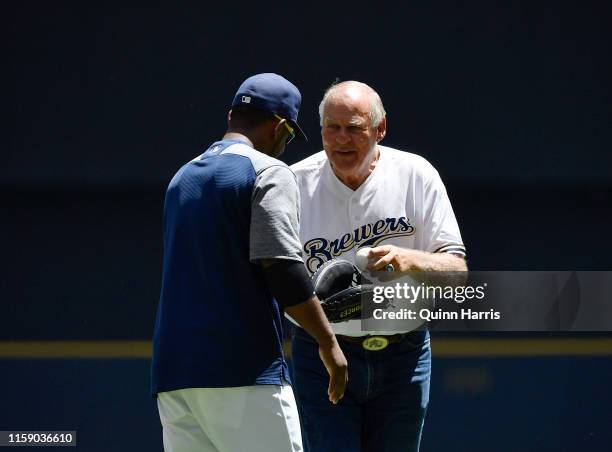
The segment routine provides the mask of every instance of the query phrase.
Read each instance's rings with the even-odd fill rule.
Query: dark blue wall
[[[153,189],[23,189],[5,190],[2,204],[3,220],[0,224],[0,244],[7,259],[0,285],[4,315],[0,315],[0,339],[150,339],[160,286],[161,262],[161,222],[164,187]],[[447,187],[468,249],[469,266],[474,270],[610,270],[612,210],[612,187],[603,186],[531,185],[472,185],[449,183]]]
[[[423,440],[422,452],[450,451],[455,452],[493,451],[500,452],[571,452],[576,451],[607,452],[612,439],[610,408],[612,401],[609,385],[612,369],[610,358],[577,358],[436,359],[434,342],[434,357],[431,399]],[[1,430],[77,430],[77,449],[90,452],[105,451],[162,451],[161,429],[154,400],[148,394],[149,361],[144,359],[131,360],[0,360],[4,392],[0,420]]]
[[[295,161],[319,148],[317,106],[324,89],[336,78],[366,81],[379,91],[388,111],[389,131],[386,143],[422,153],[439,167],[444,176],[465,181],[607,181],[612,176],[610,88],[612,69],[608,5],[601,1],[553,1],[461,2],[444,0],[431,2],[404,2],[387,5],[328,2],[243,6],[230,2],[204,3],[192,8],[60,6],[41,2],[36,8],[30,2],[7,8],[4,15],[9,46],[7,107],[12,114],[8,133],[3,135],[4,164],[0,166],[0,182],[55,182],[93,184],[165,183],[181,163],[192,158],[223,132],[227,107],[243,78],[257,72],[280,72],[298,85],[303,93],[302,121],[312,143],[291,146],[285,159]]]

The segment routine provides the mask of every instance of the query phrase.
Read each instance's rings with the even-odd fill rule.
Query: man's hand
[[[464,272],[468,270],[465,261],[462,257],[447,253],[430,253],[423,251],[398,247],[393,245],[385,245],[377,247],[371,249],[367,259],[369,260],[368,269],[375,271],[382,271],[388,264],[392,264],[395,272],[423,271],[436,272]]]
[[[347,381],[348,381],[347,361],[339,346],[337,340],[321,306],[319,299],[314,295],[309,299],[302,303],[285,308],[285,312],[300,324],[315,340],[319,345],[319,355],[330,376],[328,388],[328,396],[330,401],[335,404],[343,397]]]
[[[329,399],[333,404],[337,404],[339,400],[343,398],[348,378],[348,372],[347,361],[335,338],[332,345],[333,346],[329,347],[319,346],[319,355],[322,361],[325,366],[330,377],[328,388],[328,395]]]

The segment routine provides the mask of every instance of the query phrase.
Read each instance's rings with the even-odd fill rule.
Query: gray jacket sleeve
[[[287,166],[275,165],[267,168],[260,172],[256,179],[251,202],[250,247],[250,258],[251,262],[263,259],[282,259],[303,262],[299,237],[299,212],[300,204],[299,191],[295,175]]]

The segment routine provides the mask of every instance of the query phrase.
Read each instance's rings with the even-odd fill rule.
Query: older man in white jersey
[[[326,92],[319,108],[322,131],[323,150],[292,166],[298,180],[301,199],[301,239],[304,262],[311,273],[333,257],[352,261],[360,248],[373,247],[369,254],[370,270],[380,270],[391,264],[397,272],[420,271],[466,271],[465,250],[454,214],[444,186],[435,168],[421,156],[379,145],[386,134],[387,119],[381,99],[371,87],[355,80],[334,85]],[[327,384],[327,374],[317,357],[317,345],[303,329],[297,327],[292,342],[293,372],[306,450],[313,451],[418,451],[429,395],[431,355],[428,331],[380,331],[375,334],[384,338],[385,347],[373,350],[366,346],[368,335],[361,331],[359,319],[332,325],[349,363],[349,380],[344,399],[337,405],[331,407],[322,395]]]

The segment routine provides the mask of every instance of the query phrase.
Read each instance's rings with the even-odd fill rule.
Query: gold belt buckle
[[[370,336],[366,338],[362,341],[362,346],[365,350],[372,351],[379,351],[385,349],[389,343],[388,339],[382,336]]]

